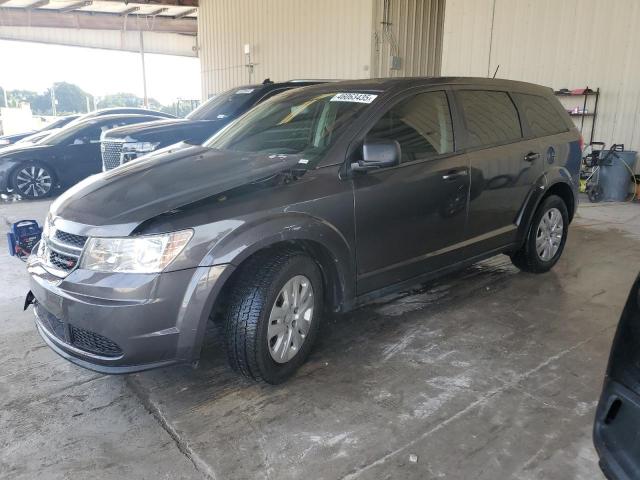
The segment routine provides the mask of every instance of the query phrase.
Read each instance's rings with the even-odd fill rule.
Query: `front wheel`
[[[563,200],[555,195],[551,195],[542,201],[535,214],[523,246],[511,256],[512,263],[521,270],[534,273],[542,273],[551,269],[559,259],[563,251],[567,236],[569,220],[567,207]]]
[[[11,177],[11,185],[13,192],[23,197],[30,199],[45,198],[51,195],[54,185],[54,176],[49,167],[43,165],[35,162],[28,162],[17,167]]]
[[[225,314],[225,334],[228,359],[232,368],[248,378],[274,384],[281,383],[292,375],[308,356],[316,337],[322,313],[323,286],[321,273],[314,260],[302,253],[290,251],[266,251],[257,254],[240,267],[231,287],[230,297]]]

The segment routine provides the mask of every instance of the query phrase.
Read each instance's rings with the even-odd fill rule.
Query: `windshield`
[[[254,93],[259,91],[260,87],[238,88],[224,92],[210,99],[188,114],[186,118],[192,120],[213,120],[224,119],[228,117],[236,117],[251,102],[254,97]]]
[[[63,117],[54,121],[50,124],[40,130],[40,132],[44,132],[46,131],[55,129],[60,128],[68,123],[77,117]]]
[[[204,145],[211,148],[244,152],[259,152],[279,154],[300,154],[310,161],[317,159],[333,145],[341,132],[378,96],[374,94],[353,92],[343,93],[337,91],[323,93],[294,91],[277,96],[259,105],[209,139]]]

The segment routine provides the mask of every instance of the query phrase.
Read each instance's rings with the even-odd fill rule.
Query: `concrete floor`
[[[602,479],[591,439],[591,426],[613,333],[640,259],[640,206],[629,204],[581,205],[562,259],[551,273],[538,276],[519,273],[501,256],[416,290],[384,299],[353,313],[325,320],[318,344],[309,361],[292,381],[278,387],[253,384],[230,373],[212,331],[199,370],[179,367],[120,377],[102,376],[69,364],[46,348],[33,327],[31,311],[21,312],[27,283],[23,265],[0,249],[0,273],[4,279],[0,296],[0,478],[14,479],[242,479],[246,478],[311,479],[459,479]],[[1,224],[21,218],[43,219],[48,202],[0,204]]]

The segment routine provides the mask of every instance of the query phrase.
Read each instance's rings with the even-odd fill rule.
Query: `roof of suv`
[[[347,90],[361,90],[385,92],[386,91],[407,89],[412,87],[438,85],[463,85],[476,86],[485,88],[490,87],[494,87],[509,90],[525,91],[544,95],[552,92],[551,88],[531,83],[504,79],[496,79],[480,77],[403,77],[401,78],[379,78],[369,79],[347,80],[338,81],[327,84],[316,85],[310,88],[322,90],[326,89],[334,90],[338,87]]]

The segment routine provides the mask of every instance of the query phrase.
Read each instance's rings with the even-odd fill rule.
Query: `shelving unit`
[[[571,113],[569,107],[575,108],[577,105],[564,105],[571,117],[578,118],[580,119],[580,124],[579,126],[581,134],[584,136],[585,121],[586,117],[591,119],[590,124],[589,143],[593,142],[599,99],[600,89],[598,88],[589,92],[581,93],[562,92],[556,91],[555,95],[562,98],[578,98],[582,97],[582,109],[580,113]],[[592,110],[587,111],[590,104],[593,106]],[[590,89],[587,86],[585,90]]]

